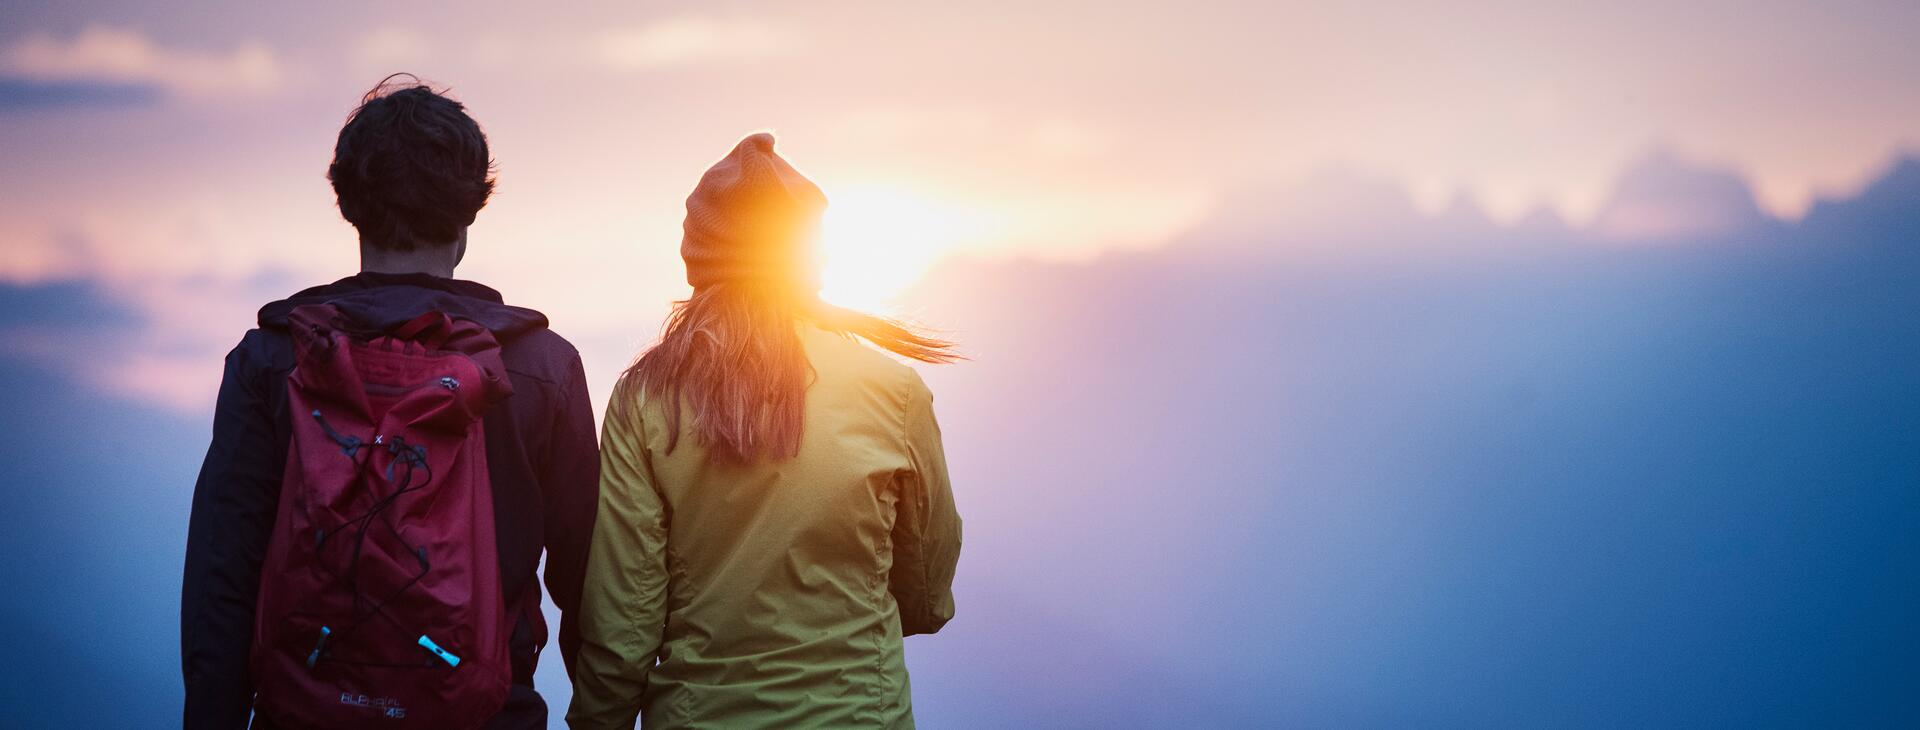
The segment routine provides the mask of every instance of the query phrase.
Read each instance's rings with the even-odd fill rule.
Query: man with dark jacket
[[[329,172],[343,216],[359,230],[361,273],[264,306],[257,323],[228,356],[215,414],[212,441],[194,491],[183,588],[181,626],[186,728],[245,728],[253,712],[254,691],[248,665],[262,565],[274,525],[291,431],[286,380],[295,360],[286,322],[294,307],[329,302],[361,326],[387,330],[432,309],[480,323],[500,342],[513,393],[484,414],[485,447],[492,489],[502,589],[507,606],[526,606],[510,637],[513,691],[489,728],[545,728],[547,707],[532,685],[535,664],[548,636],[539,612],[537,569],[546,550],[545,588],[562,615],[559,639],[562,659],[570,669],[579,638],[575,619],[598,500],[598,461],[593,415],[578,352],[537,311],[506,305],[494,289],[450,277],[465,252],[468,228],[492,191],[492,165],[484,135],[460,104],[407,77],[393,77],[368,94],[341,131]],[[271,717],[253,717],[254,727],[271,727]]]

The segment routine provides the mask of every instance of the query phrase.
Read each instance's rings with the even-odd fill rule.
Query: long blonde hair
[[[696,440],[718,461],[748,464],[764,456],[777,460],[794,457],[800,448],[805,392],[814,373],[794,325],[808,321],[831,332],[858,337],[888,351],[926,363],[948,363],[961,359],[951,342],[928,335],[903,322],[822,303],[811,291],[799,291],[767,281],[740,280],[721,282],[698,288],[689,299],[677,302],[665,323],[661,341],[646,351],[628,368],[622,393],[616,393],[616,404],[635,403],[636,387],[649,399],[662,403],[668,417],[669,452],[678,444],[683,405],[691,411]]]

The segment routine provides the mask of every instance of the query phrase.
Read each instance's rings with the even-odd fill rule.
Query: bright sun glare
[[[989,232],[988,219],[982,212],[946,202],[906,187],[893,184],[830,188],[830,204],[822,220],[821,243],[824,262],[821,297],[837,305],[869,310],[883,309],[924,274],[944,254],[978,241]]]

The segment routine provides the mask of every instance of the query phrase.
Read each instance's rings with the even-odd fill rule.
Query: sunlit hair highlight
[[[698,288],[690,298],[676,303],[664,326],[661,341],[646,351],[630,368],[615,401],[621,408],[637,402],[639,394],[662,405],[668,419],[669,453],[677,446],[684,412],[691,415],[695,439],[718,461],[745,465],[764,457],[777,461],[795,456],[800,447],[806,390],[815,373],[805,353],[795,325],[809,322],[833,333],[861,338],[887,351],[926,363],[948,363],[961,359],[951,342],[928,335],[901,321],[850,310],[822,302],[810,292],[794,292],[764,282],[729,281]]]

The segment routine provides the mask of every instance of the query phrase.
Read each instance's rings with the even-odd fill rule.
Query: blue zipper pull
[[[323,626],[320,630],[320,636],[308,657],[306,663],[308,668],[313,668],[317,663],[323,651],[325,644],[331,633],[330,627]]]
[[[461,662],[460,658],[444,650],[434,642],[426,635],[419,636],[417,643],[442,660],[452,667],[456,667]]]

